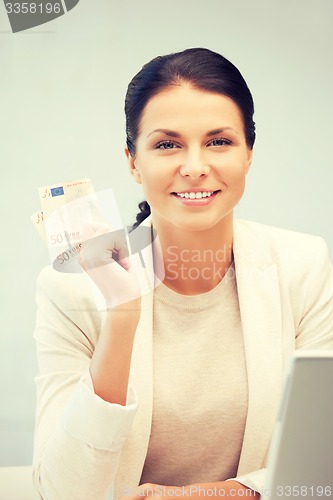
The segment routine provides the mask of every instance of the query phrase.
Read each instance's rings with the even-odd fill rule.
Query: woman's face
[[[246,143],[243,119],[238,107],[229,97],[196,89],[187,84],[179,86],[169,87],[151,99],[145,107],[140,124],[140,132],[137,139],[135,156],[131,157],[126,149],[131,172],[135,180],[142,185],[145,197],[150,205],[154,224],[156,228],[171,224],[183,230],[196,231],[210,229],[226,218],[232,220],[232,211],[244,192],[246,175],[250,167],[252,152]]]

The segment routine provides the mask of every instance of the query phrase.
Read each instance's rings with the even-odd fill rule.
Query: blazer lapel
[[[283,378],[282,316],[278,272],[276,263],[272,259],[271,251],[266,238],[263,238],[258,227],[241,221],[235,221],[234,228],[234,254],[237,284],[242,325],[243,330],[248,382],[248,411],[245,432],[238,471],[239,476],[263,467],[270,442],[280,398]]]
[[[139,227],[134,230],[136,234],[132,237],[130,232],[131,249],[136,256],[137,262],[141,270],[139,279],[142,292],[141,313],[140,319],[135,336],[132,355],[129,386],[133,388],[138,398],[138,408],[128,437],[125,442],[120,455],[120,459],[115,482],[115,495],[109,498],[118,498],[124,494],[124,488],[131,492],[139,483],[147,452],[151,428],[152,418],[153,386],[153,368],[152,364],[153,356],[152,350],[153,326],[153,290],[157,283],[154,275],[153,256],[153,248],[158,247],[158,240],[152,245],[151,221],[149,216]]]

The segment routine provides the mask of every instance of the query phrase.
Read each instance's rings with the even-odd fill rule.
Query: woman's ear
[[[141,184],[141,176],[139,171],[136,165],[136,159],[134,155],[133,157],[126,146],[124,150],[124,151],[127,158],[130,172],[134,179],[137,183]]]
[[[248,152],[246,164],[246,174],[247,174],[250,168],[252,162],[253,154],[253,150],[248,148]]]

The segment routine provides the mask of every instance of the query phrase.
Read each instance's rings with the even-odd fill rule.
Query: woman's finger
[[[81,247],[81,264],[85,270],[107,265],[116,261],[126,269],[130,267],[129,258],[129,251],[126,239],[126,235],[124,230],[115,231],[99,234],[95,233],[94,236],[83,241]]]

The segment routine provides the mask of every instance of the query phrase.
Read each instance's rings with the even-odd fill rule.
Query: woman
[[[38,400],[34,462],[36,485],[44,499],[72,499],[137,498],[150,495],[198,498],[204,495],[259,498],[264,482],[265,463],[283,383],[285,363],[294,349],[333,348],[333,273],[324,242],[319,238],[233,219],[233,210],[243,194],[246,176],[251,164],[255,133],[252,96],[238,69],[220,55],[205,49],[190,49],[152,60],[131,80],[126,97],[127,141],[126,154],[132,176],[142,186],[147,202],[143,203],[133,235],[144,227],[153,228],[158,237],[152,244],[152,263],[143,270],[128,256],[126,243],[104,226],[94,225],[82,246],[81,263],[87,274],[62,275],[47,267],[41,274],[39,280],[36,336],[40,368],[37,380]],[[97,311],[86,278],[89,274],[104,296],[108,309],[103,314]],[[160,278],[146,295],[140,291],[142,272]]]

